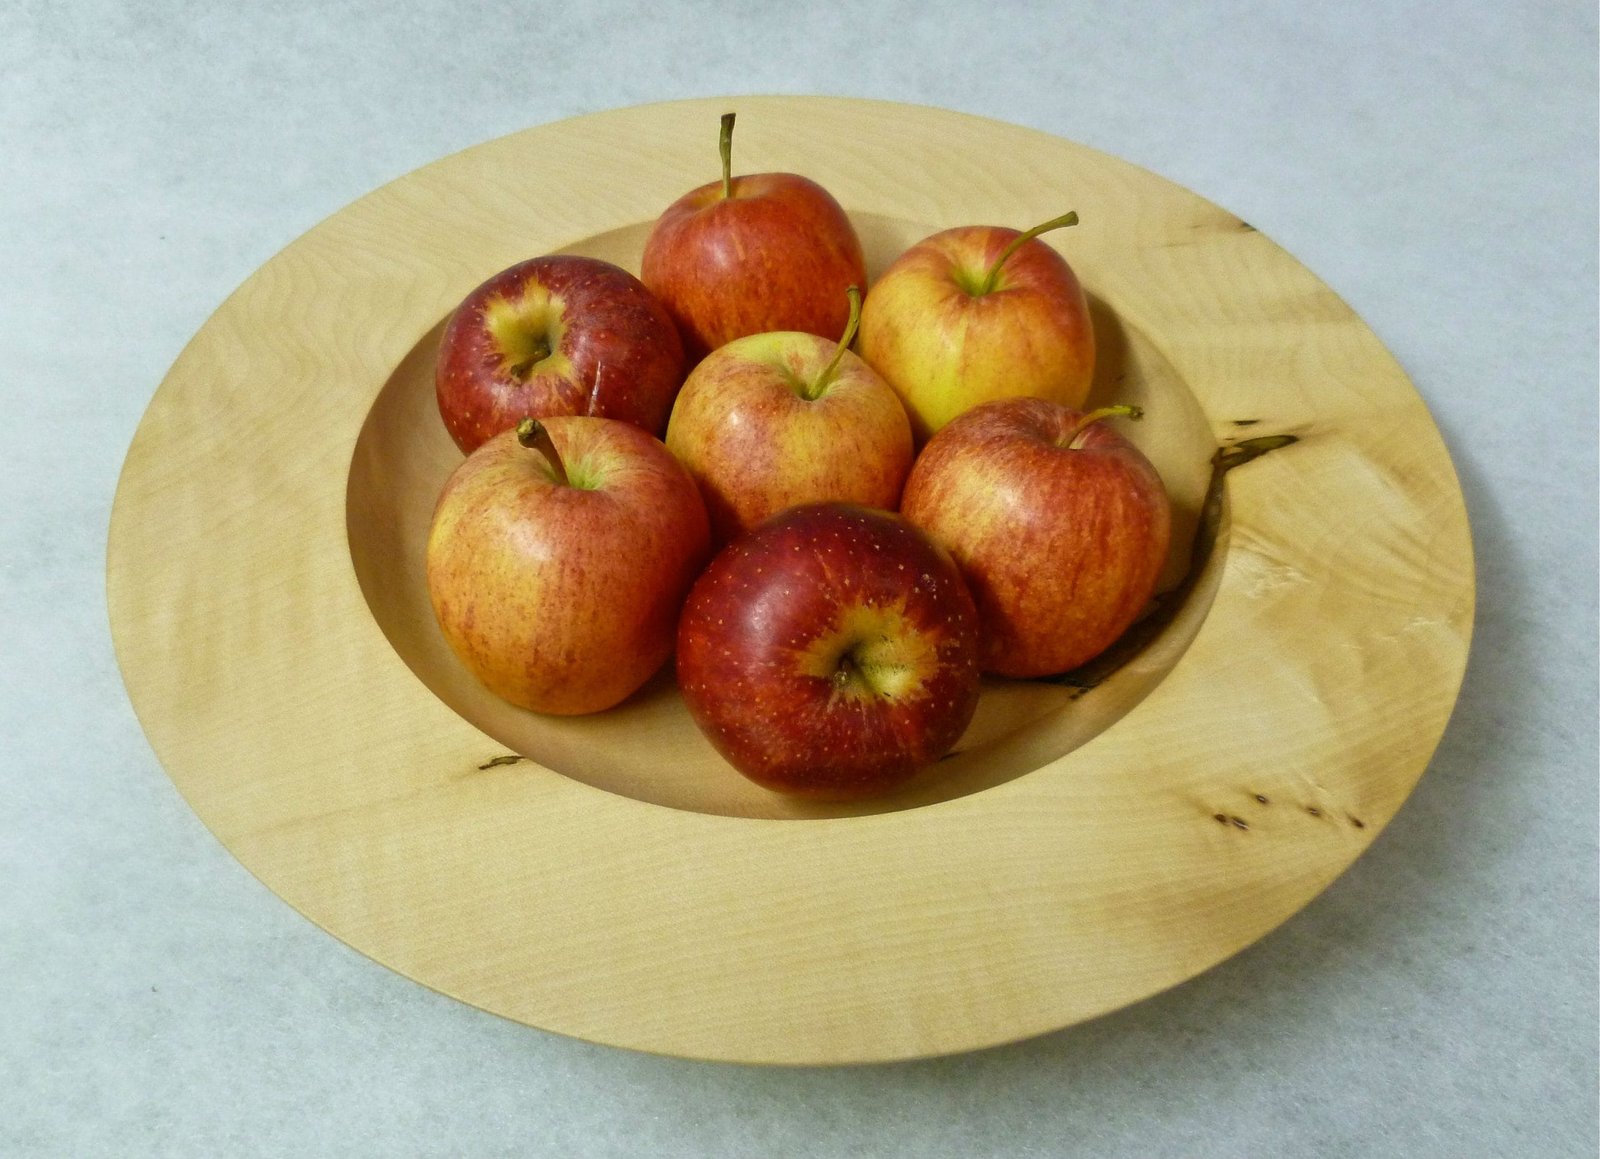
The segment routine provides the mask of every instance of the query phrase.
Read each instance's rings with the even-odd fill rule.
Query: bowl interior
[[[443,319],[416,342],[379,391],[356,443],[347,486],[347,529],[352,562],[368,606],[388,640],[411,671],[450,708],[517,756],[596,787],[659,805],[721,815],[768,818],[845,816],[921,806],[981,791],[1056,761],[1124,716],[1173,668],[1200,627],[1214,595],[1223,553],[1213,549],[1226,534],[1226,517],[1202,517],[1214,478],[1215,436],[1194,395],[1152,341],[1119,318],[1113,305],[1095,295],[1095,270],[1069,255],[1090,295],[1099,355],[1090,405],[1129,401],[1145,408],[1145,420],[1120,427],[1159,469],[1174,504],[1174,532],[1157,615],[1122,648],[1074,678],[1031,681],[986,680],[976,717],[952,753],[891,797],[865,803],[829,804],[798,802],[760,789],[735,772],[699,733],[683,707],[669,665],[626,702],[607,712],[580,718],[545,717],[507,705],[482,688],[450,652],[432,616],[424,575],[424,548],[435,499],[462,456],[446,433],[433,396],[433,365]],[[879,215],[851,214],[866,251],[869,281],[900,252],[935,229],[927,224]],[[591,236],[567,248],[637,272],[650,221]]]

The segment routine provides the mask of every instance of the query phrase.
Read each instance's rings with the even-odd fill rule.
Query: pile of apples
[[[732,113],[722,117],[722,178],[679,197],[651,228],[638,277],[598,258],[539,256],[497,274],[467,296],[446,324],[435,369],[439,414],[466,458],[442,489],[427,542],[427,578],[432,606],[449,647],[492,693],[539,714],[600,713],[627,698],[675,655],[678,686],[693,720],[734,769],[772,790],[831,800],[887,793],[951,750],[975,714],[983,672],[1024,679],[1067,671],[1105,650],[1147,606],[1168,550],[1171,506],[1155,467],[1105,420],[1138,412],[1118,405],[1084,413],[1095,357],[1087,299],[1069,264],[1037,235],[1076,222],[1072,213],[1027,231],[979,226],[943,230],[903,252],[868,290],[861,244],[846,214],[826,189],[797,173],[731,174]]]

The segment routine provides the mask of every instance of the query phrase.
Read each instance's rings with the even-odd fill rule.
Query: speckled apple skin
[[[545,714],[571,715],[601,711],[624,700],[662,666],[672,651],[681,602],[709,554],[709,525],[696,487],[689,475],[657,439],[620,420],[558,416],[543,421],[572,478],[588,481],[589,487],[559,485],[539,452],[520,445],[513,430],[495,436],[467,458],[451,476],[438,500],[427,544],[426,575],[432,606],[447,643],[472,673],[493,693],[521,707]]]
[[[1104,421],[1090,425],[1069,448],[1058,444],[1082,417],[1079,411],[1040,399],[1014,399],[977,407],[953,420],[923,448],[906,482],[901,513],[952,553],[974,596],[983,626],[985,671],[1019,679],[1060,673],[1087,662],[1114,642],[1148,605],[1169,549],[1171,504],[1157,470],[1137,448]]]
[[[454,442],[465,454],[526,418],[581,415],[618,419],[660,436],[687,369],[681,338],[664,305],[636,277],[612,263],[576,255],[547,255],[524,261],[498,273],[471,292],[453,312],[442,335],[435,366],[435,389],[440,414]],[[561,337],[550,357],[523,378],[511,373],[485,322],[485,313],[496,300],[517,304],[530,294],[547,294],[557,302]]]
[[[665,441],[699,483],[711,518],[714,542],[722,545],[790,505],[828,501],[848,502],[895,510],[913,457],[912,433],[905,411],[892,389],[855,354],[846,350],[820,396],[806,399],[801,387],[814,382],[834,357],[838,343],[800,332],[777,332],[740,338],[714,351],[690,373],[676,400]]]
[[[678,626],[677,675],[683,698],[695,722],[727,761],[753,781],[775,791],[820,799],[858,799],[887,793],[948,752],[971,721],[979,696],[977,612],[950,556],[896,514],[847,504],[812,504],[785,510],[720,552],[692,588]],[[838,683],[838,656],[859,655],[889,692]]]
[[[794,330],[838,340],[850,317],[846,290],[853,285],[866,291],[865,257],[855,229],[839,203],[818,183],[793,173],[759,173],[732,178],[732,196],[723,198],[721,180],[693,189],[672,203],[653,225],[641,255],[641,279],[664,303],[679,327],[691,366],[711,350],[749,334]]]
[[[920,445],[961,412],[997,398],[1041,397],[1072,407],[1081,406],[1089,395],[1095,363],[1095,339],[1086,295],[1073,269],[1055,248],[1036,238],[1024,244],[1004,264],[993,292],[974,297],[963,281],[981,277],[1021,231],[1002,227],[970,226],[941,231],[915,244],[894,260],[871,287],[862,306],[858,347],[863,357],[901,395]]]

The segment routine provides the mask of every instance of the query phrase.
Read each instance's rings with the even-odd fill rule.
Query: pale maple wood
[[[1193,193],[1117,159],[1033,130],[928,108],[834,98],[742,97],[622,109],[531,129],[447,158],[365,196],[288,246],[225,302],[185,349],[152,401],[128,453],[111,524],[108,585],[113,636],[131,698],[158,756],[193,809],[233,854],[286,902],[350,945],[419,982],[516,1021],[600,1042],[677,1055],[765,1063],[856,1063],[970,1050],[1070,1025],[1170,987],[1250,944],[1302,907],[1364,851],[1407,797],[1441,737],[1465,668],[1475,598],[1469,526],[1449,455],[1420,397],[1374,335],[1329,288],[1266,237]],[[1083,224],[1049,236],[1091,290],[1102,356],[1093,399],[1143,402],[1148,421],[1126,428],[1163,470],[1179,516],[1166,588],[1184,579],[1216,448],[1263,435],[1298,439],[1229,473],[1215,545],[1172,622],[1134,658],[1086,694],[1058,684],[993,682],[958,753],[890,801],[858,808],[800,807],[750,786],[724,765],[686,719],[668,671],[617,711],[556,721],[509,709],[479,689],[445,651],[422,589],[422,544],[436,491],[459,458],[433,408],[430,363],[443,317],[475,284],[512,262],[554,249],[591,253],[635,270],[648,224],[678,193],[717,176],[717,115],[738,109],[735,171],[796,170],[823,182],[853,214],[875,272],[912,240],[959,223],[1028,226],[1076,208]]]

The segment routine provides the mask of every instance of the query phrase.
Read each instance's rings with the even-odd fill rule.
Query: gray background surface
[[[0,833],[0,1155],[30,1155],[1589,1156],[1596,1152],[1596,15],[1591,3],[1063,4],[754,3],[228,3],[10,0],[0,6]],[[568,115],[661,99],[759,92],[824,93],[921,102],[1010,120],[1103,148],[1182,183],[1254,224],[1305,262],[1359,311],[1409,371],[1453,449],[1473,520],[1480,592],[1473,658],[1457,713],[1417,794],[1364,858],[1308,909],[1256,946],[1177,990],[1089,1024],[1002,1049],[937,1061],[849,1070],[760,1070],[649,1057],[565,1040],[473,1010],[389,973],[315,929],[238,867],[180,800],[141,734],[115,668],[104,605],[104,538],[118,471],[139,416],[186,339],[252,270],[304,230],[371,188],[465,145]]]

